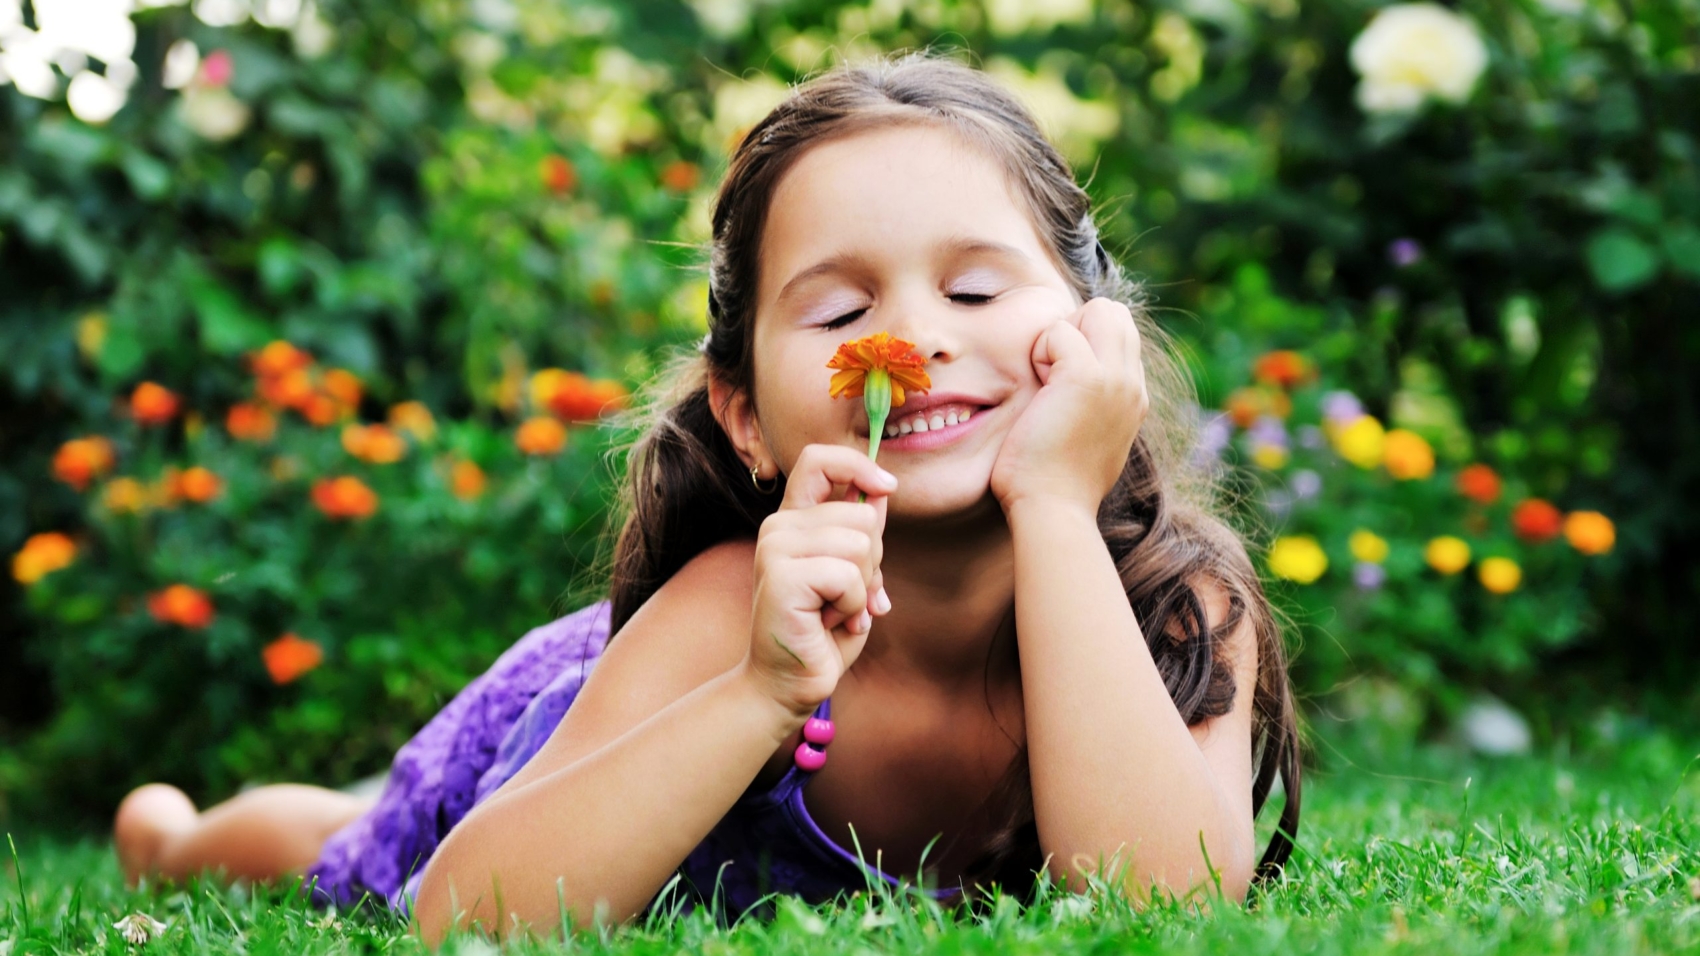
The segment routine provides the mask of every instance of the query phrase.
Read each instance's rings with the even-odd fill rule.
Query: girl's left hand
[[[1115,300],[1096,297],[1040,334],[1030,355],[1041,386],[1007,435],[992,470],[991,487],[1007,515],[1016,502],[1038,498],[1057,499],[1084,507],[1092,516],[1121,473],[1150,406],[1141,359],[1141,338],[1128,308]]]

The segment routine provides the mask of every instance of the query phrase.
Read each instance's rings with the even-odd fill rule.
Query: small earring
[[[769,494],[776,490],[778,485],[778,476],[776,475],[772,481],[771,485],[765,488],[760,485],[758,477],[759,464],[751,467],[750,472],[752,483],[757,490],[764,494]]]

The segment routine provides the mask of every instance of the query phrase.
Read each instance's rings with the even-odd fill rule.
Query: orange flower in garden
[[[696,187],[700,180],[700,170],[695,164],[684,160],[677,160],[667,165],[660,174],[660,181],[666,188],[676,192],[687,192]]]
[[[1229,395],[1224,408],[1235,425],[1241,429],[1250,428],[1261,416],[1271,415],[1284,420],[1291,414],[1291,399],[1283,392],[1262,387],[1248,386],[1236,390]]]
[[[486,475],[476,463],[463,459],[455,461],[451,469],[450,484],[453,494],[463,500],[471,500],[482,494],[486,485]]]
[[[546,409],[566,421],[594,421],[607,411],[624,407],[629,393],[618,381],[603,379],[593,380],[581,373],[554,369],[544,369],[532,376],[531,390],[534,406]]]
[[[114,479],[105,486],[102,493],[102,501],[106,509],[114,513],[136,513],[141,511],[148,505],[148,489],[139,481],[130,477],[120,477]]]
[[[130,412],[137,422],[144,425],[159,425],[170,421],[176,414],[180,405],[178,397],[171,391],[155,383],[145,381],[136,387],[130,398]]]
[[[322,377],[322,385],[324,392],[332,398],[345,410],[351,412],[358,408],[361,400],[363,391],[360,379],[353,373],[343,369],[333,368],[326,371]]]
[[[890,377],[891,407],[900,407],[906,400],[905,389],[924,392],[931,388],[930,378],[923,368],[926,358],[914,352],[913,343],[891,337],[888,333],[882,332],[840,344],[835,354],[827,363],[827,367],[837,370],[829,382],[829,393],[832,398],[862,396],[869,377],[880,372]]]
[[[1566,516],[1563,525],[1563,533],[1571,545],[1579,552],[1589,555],[1601,555],[1610,552],[1615,544],[1615,527],[1611,519],[1596,511],[1575,511]]]
[[[1254,362],[1253,377],[1262,384],[1284,388],[1291,388],[1302,382],[1309,376],[1310,370],[1309,363],[1300,353],[1290,350],[1279,350],[1265,353]]]
[[[148,503],[154,507],[164,509],[174,508],[181,499],[181,491],[179,484],[180,470],[174,466],[167,466],[148,488]]]
[[[1447,575],[1456,574],[1468,566],[1471,556],[1471,549],[1465,541],[1454,536],[1440,536],[1431,540],[1425,548],[1424,555],[1426,563],[1440,573]]]
[[[566,428],[557,420],[547,416],[536,416],[522,423],[516,433],[515,440],[520,450],[530,455],[553,455],[558,453],[564,448],[567,438]]]
[[[550,154],[541,160],[539,166],[539,176],[544,186],[551,192],[557,195],[562,195],[572,190],[577,182],[577,173],[570,161],[558,154]]]
[[[31,536],[14,556],[12,564],[12,574],[17,581],[25,585],[32,585],[47,575],[70,565],[74,559],[77,551],[76,545],[70,537],[60,532],[46,532]]]
[[[256,388],[263,400],[274,407],[303,409],[315,396],[311,375],[304,369],[291,369],[279,375],[260,377]]]
[[[1457,476],[1457,488],[1461,494],[1480,504],[1489,505],[1497,501],[1501,493],[1502,485],[1499,476],[1487,465],[1477,463],[1464,468]]]
[[[222,492],[224,484],[220,477],[205,467],[193,466],[176,475],[174,485],[177,494],[191,502],[202,503],[212,500]]]
[[[264,664],[273,682],[279,685],[291,683],[320,665],[324,657],[323,650],[316,642],[304,639],[291,632],[284,634],[264,647],[261,652]]]
[[[1435,464],[1434,452],[1428,442],[1419,435],[1404,429],[1394,429],[1387,432],[1383,439],[1383,463],[1389,473],[1397,479],[1405,480],[1425,479],[1432,475]]]
[[[149,596],[147,603],[149,614],[162,623],[174,623],[186,628],[197,629],[208,627],[215,616],[214,608],[210,599],[205,593],[184,584],[174,584]]]
[[[417,441],[426,442],[433,440],[437,432],[434,418],[426,405],[418,401],[405,401],[391,407],[388,417],[389,423],[392,428],[412,434]]]
[[[304,370],[312,365],[313,359],[309,354],[286,341],[276,340],[249,356],[252,370],[256,375],[272,378],[279,377],[294,371]]]
[[[1478,577],[1482,585],[1489,591],[1496,594],[1507,594],[1517,589],[1521,582],[1522,572],[1516,562],[1504,557],[1489,557],[1482,561],[1478,569]]]
[[[226,418],[226,428],[233,438],[244,441],[267,442],[275,435],[276,418],[264,407],[251,403],[239,403],[231,407]]]
[[[1553,539],[1561,533],[1563,518],[1559,510],[1548,501],[1532,498],[1520,502],[1513,511],[1511,518],[1513,529],[1519,537],[1531,542],[1543,542]]]
[[[313,484],[311,494],[314,504],[327,516],[333,519],[365,519],[378,510],[379,500],[375,492],[357,478],[350,476],[320,479]]]
[[[55,455],[52,466],[55,477],[79,491],[84,490],[91,479],[110,471],[115,462],[116,454],[113,444],[103,436],[89,436],[68,441],[59,448]]]
[[[406,453],[406,442],[401,436],[387,426],[380,424],[366,425],[352,423],[343,427],[341,435],[341,444],[350,454],[367,462],[378,464],[389,464],[400,460]]]
[[[335,399],[326,394],[314,392],[310,395],[300,410],[309,423],[317,427],[327,427],[334,424],[343,414],[343,409]]]

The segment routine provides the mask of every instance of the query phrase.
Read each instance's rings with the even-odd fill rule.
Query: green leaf
[[[248,310],[236,295],[208,276],[194,276],[189,285],[189,296],[200,325],[202,342],[206,349],[216,354],[233,355],[259,348],[271,338],[269,326],[265,321]]]
[[[1603,289],[1616,292],[1629,291],[1646,283],[1657,271],[1659,260],[1655,250],[1628,229],[1613,227],[1598,231],[1589,242],[1586,251],[1588,262],[1596,281]]]
[[[122,161],[122,168],[137,196],[146,200],[157,200],[166,194],[171,183],[170,170],[165,164],[144,152],[137,150],[128,151]]]
[[[110,380],[122,380],[128,378],[140,368],[147,355],[132,323],[114,320],[110,325],[98,354],[98,363],[102,372]]]
[[[1680,222],[1671,225],[1663,232],[1663,251],[1674,269],[1700,279],[1700,228],[1692,223]]]

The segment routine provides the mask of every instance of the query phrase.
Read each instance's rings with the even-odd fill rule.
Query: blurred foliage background
[[[1096,197],[1107,245],[1149,288],[1199,381],[1206,456],[1225,471],[1299,647],[1294,676],[1319,715],[1372,717],[1416,732],[1439,733],[1485,692],[1513,702],[1542,743],[1599,714],[1691,702],[1700,534],[1700,389],[1691,373],[1700,359],[1700,1],[1468,0],[1449,6],[1294,0],[691,0],[203,0],[86,7],[47,0],[0,1],[0,546],[15,557],[0,602],[0,812],[100,817],[137,781],[165,778],[212,799],[251,779],[344,782],[382,770],[396,746],[524,631],[593,598],[620,420],[603,417],[705,328],[701,251],[712,190],[732,144],[795,81],[836,62],[927,45],[983,65],[1033,106]]]

